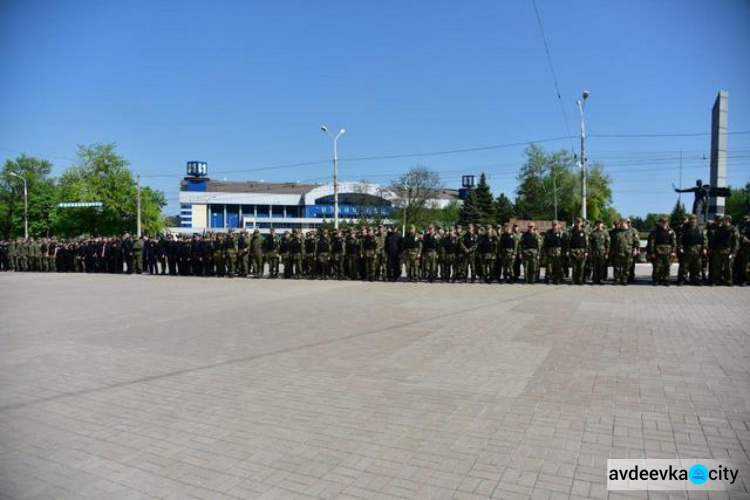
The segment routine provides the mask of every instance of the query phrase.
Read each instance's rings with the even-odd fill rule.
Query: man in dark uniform
[[[552,227],[544,233],[543,250],[546,258],[545,279],[545,283],[549,285],[550,281],[556,285],[561,283],[563,280],[562,263],[561,259],[563,250],[564,234],[559,228],[559,221],[552,221]]]
[[[332,243],[332,262],[333,272],[337,280],[344,280],[344,274],[345,246],[345,241],[340,231],[336,230],[334,233],[334,237]]]
[[[316,242],[316,253],[317,265],[320,277],[319,279],[327,280],[330,274],[330,262],[331,242],[330,242],[328,230],[324,230]]]
[[[385,241],[385,248],[387,271],[387,277],[389,281],[395,281],[399,279],[401,275],[401,264],[400,257],[402,249],[402,237],[394,226],[389,226]]]
[[[568,232],[566,240],[566,253],[568,256],[568,262],[572,269],[572,279],[574,284],[583,285],[585,282],[585,277],[586,261],[588,256],[589,240],[588,234],[583,227],[583,220],[577,217],[573,228]]]
[[[134,268],[134,252],[133,241],[131,237],[130,233],[125,233],[122,242],[122,252],[126,266],[126,270],[127,274],[133,274]]]

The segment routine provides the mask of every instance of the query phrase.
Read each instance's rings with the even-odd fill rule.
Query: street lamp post
[[[321,126],[321,130],[333,139],[334,154],[333,157],[333,178],[334,200],[334,228],[338,230],[339,226],[338,192],[338,169],[337,165],[338,161],[337,154],[337,142],[340,136],[345,133],[345,129],[342,129],[334,136],[330,133],[325,125]]]
[[[585,221],[587,218],[587,204],[586,181],[586,172],[585,137],[586,137],[585,130],[585,117],[584,113],[585,107],[585,102],[589,96],[589,91],[584,90],[582,94],[582,100],[577,100],[576,102],[580,111],[581,117],[581,155],[580,159],[581,167],[581,195],[582,199],[581,216]]]
[[[10,171],[10,175],[20,178],[23,182],[24,186],[24,221],[25,235],[25,239],[28,239],[29,235],[28,228],[28,196],[27,183],[26,178],[22,176],[15,172]]]

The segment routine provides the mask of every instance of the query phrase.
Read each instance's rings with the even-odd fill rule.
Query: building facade
[[[180,231],[188,232],[237,230],[242,229],[252,230],[257,229],[264,233],[273,228],[277,231],[299,229],[304,231],[314,229],[334,219],[334,193],[332,184],[272,183],[258,181],[219,181],[208,178],[206,162],[189,162],[186,177],[181,181],[179,197],[180,207]],[[376,184],[344,182],[338,185],[339,217],[342,222],[358,222],[363,219],[378,220],[389,223],[396,201],[392,192]],[[429,203],[437,208],[441,208],[458,198],[458,190],[443,190]]]

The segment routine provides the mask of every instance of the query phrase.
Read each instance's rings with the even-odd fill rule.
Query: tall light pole
[[[581,117],[581,155],[580,159],[581,167],[581,195],[582,199],[581,216],[585,221],[587,218],[587,204],[586,181],[586,173],[585,136],[585,117],[584,113],[585,109],[585,102],[589,96],[589,91],[584,90],[582,94],[582,100],[577,100],[576,102],[580,111]]]
[[[15,172],[10,171],[10,175],[20,178],[23,182],[24,186],[24,217],[25,235],[25,239],[28,239],[29,235],[28,228],[28,198],[27,183],[26,178],[22,176]]]
[[[334,229],[339,229],[338,191],[338,169],[337,164],[338,160],[337,155],[337,142],[340,136],[345,133],[345,129],[341,129],[335,136],[329,132],[327,126],[321,126],[321,130],[333,139],[334,154],[333,157],[333,178],[334,200]]]

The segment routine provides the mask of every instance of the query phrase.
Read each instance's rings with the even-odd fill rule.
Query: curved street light
[[[333,139],[333,146],[334,150],[333,157],[333,179],[334,201],[334,229],[339,229],[338,191],[338,169],[337,164],[338,160],[337,155],[337,142],[340,136],[344,134],[347,130],[341,129],[335,136],[329,132],[327,127],[324,125],[319,128],[330,137]]]
[[[585,149],[585,136],[586,138],[585,129],[585,102],[589,96],[589,92],[585,89],[582,93],[582,100],[577,100],[576,103],[578,106],[581,116],[581,153],[580,157],[581,169],[581,217],[585,220],[587,220],[587,203],[586,180],[586,168],[585,164],[586,160]]]

